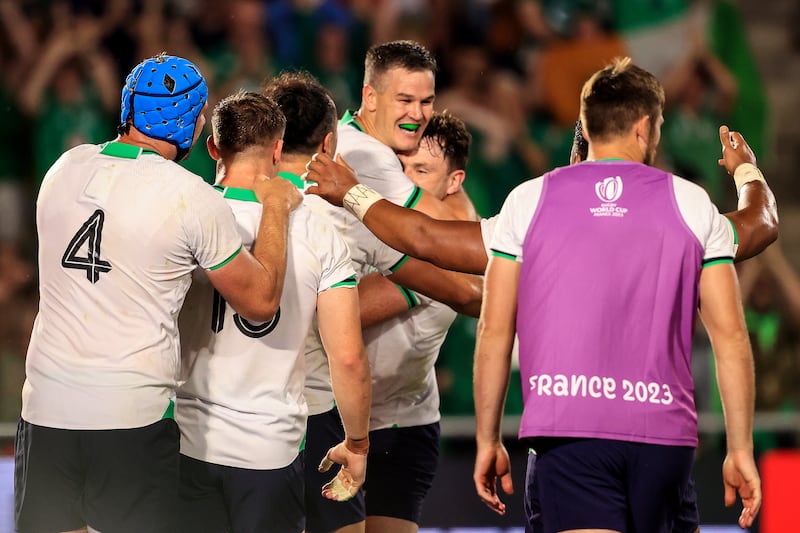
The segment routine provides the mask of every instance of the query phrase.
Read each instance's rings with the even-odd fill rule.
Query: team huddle
[[[411,40],[374,45],[366,55],[361,108],[338,111],[327,89],[306,72],[282,73],[255,92],[233,93],[208,111],[206,82],[198,68],[187,59],[161,54],[137,64],[124,83],[118,138],[101,145],[82,145],[65,152],[46,174],[37,201],[40,304],[27,355],[23,405],[15,446],[15,523],[17,532],[415,533],[439,460],[439,398],[434,363],[456,313],[479,317],[474,372],[477,452],[474,477],[478,497],[498,514],[506,512],[496,487],[512,490],[508,457],[499,432],[513,346],[518,341],[524,408],[519,436],[537,453],[529,455],[526,488],[526,531],[694,532],[699,526],[691,471],[698,433],[691,370],[691,336],[698,307],[714,347],[729,450],[723,468],[727,506],[741,495],[741,527],[751,525],[761,505],[760,481],[752,453],[753,363],[732,262],[757,254],[776,238],[775,201],[742,135],[721,127],[722,164],[736,182],[740,210],[722,216],[701,187],[652,166],[660,135],[664,97],[660,82],[625,58],[598,71],[584,86],[571,164],[519,184],[496,217],[480,219],[462,186],[471,139],[461,119],[434,110],[436,58]],[[213,187],[178,164],[197,143],[210,110],[211,132],[205,146],[217,166]]]

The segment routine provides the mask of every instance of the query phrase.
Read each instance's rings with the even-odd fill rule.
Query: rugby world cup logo
[[[623,182],[619,176],[608,177],[600,181],[595,184],[595,190],[596,194],[600,200],[606,203],[612,203],[617,201],[620,197],[623,191]]]

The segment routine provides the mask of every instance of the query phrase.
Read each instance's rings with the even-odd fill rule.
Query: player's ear
[[[374,87],[370,84],[365,84],[362,89],[362,104],[366,111],[374,112],[376,109],[377,92]]]
[[[321,152],[326,154],[333,158],[336,150],[336,136],[335,132],[331,131],[326,134],[323,140],[321,148]]]
[[[450,195],[458,192],[461,188],[463,183],[466,176],[464,169],[459,169],[453,171],[449,173],[446,194]]]
[[[282,154],[283,140],[279,139],[274,142],[272,158],[273,164],[276,168],[280,163]]]
[[[219,150],[214,141],[212,135],[207,136],[206,145],[209,156],[214,160],[217,161],[221,158],[219,152]]]

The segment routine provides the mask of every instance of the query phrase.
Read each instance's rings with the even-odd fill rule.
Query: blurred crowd
[[[581,86],[588,76],[615,56],[627,55],[662,79],[668,100],[658,165],[703,185],[723,212],[735,209],[736,191],[716,162],[719,149],[718,126],[724,122],[743,132],[759,158],[766,156],[768,109],[764,86],[750,47],[740,11],[732,0],[229,0],[0,0],[0,325],[0,420],[14,421],[18,416],[26,346],[36,308],[34,200],[44,173],[63,151],[78,144],[106,142],[116,136],[123,74],[142,59],[163,51],[190,59],[200,67],[210,84],[210,105],[238,89],[256,89],[268,78],[285,69],[310,70],[333,94],[340,112],[359,107],[364,55],[370,44],[395,39],[415,39],[434,52],[439,62],[436,109],[447,109],[465,121],[474,137],[465,186],[481,216],[495,215],[508,192],[522,180],[567,163]],[[741,277],[759,372],[759,409],[796,411],[798,406],[800,307],[800,280],[776,243],[765,255],[742,265]],[[460,318],[453,327],[439,362],[443,413],[467,414],[472,411],[471,380],[474,321]],[[702,410],[719,409],[704,399],[713,396],[713,372],[702,352],[699,365],[698,404]],[[210,182],[215,165],[200,145],[184,164]],[[793,43],[800,49],[800,32]],[[509,413],[521,408],[510,403]]]

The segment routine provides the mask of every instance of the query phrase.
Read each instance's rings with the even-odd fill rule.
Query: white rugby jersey
[[[338,138],[337,151],[357,173],[359,181],[373,188],[390,201],[408,207],[415,206],[423,192],[404,173],[399,159],[391,149],[364,132],[348,112],[340,122],[337,131]],[[398,269],[408,257],[379,240],[364,224],[343,208],[333,206],[323,201],[314,205],[330,220],[346,241],[352,258],[360,272],[363,267],[369,267],[384,274],[388,274]],[[328,411],[334,406],[334,399],[331,387],[328,363],[315,325],[308,337],[306,350],[308,374],[305,394],[311,415]]]
[[[370,422],[370,431],[392,427],[407,427],[434,423],[440,419],[439,408],[439,395],[434,366],[448,331],[457,314],[447,305],[398,287],[404,293],[411,309],[396,317],[365,329],[363,333],[372,373],[372,402]]]
[[[356,281],[346,244],[327,221],[304,205],[291,214],[286,274],[279,312],[270,322],[254,324],[239,317],[214,290],[205,276],[198,272],[180,316],[185,382],[179,389],[176,417],[181,429],[181,453],[205,462],[249,469],[275,469],[287,466],[297,457],[305,431],[307,412],[303,391],[305,381],[304,344],[315,312],[318,293],[333,288],[344,287],[355,288]],[[255,239],[261,215],[261,205],[251,190],[224,188],[224,196],[233,211],[245,246],[250,247]],[[314,203],[321,199],[307,196],[305,203]]]
[[[82,145],[65,152],[46,174],[37,199],[37,222],[39,242],[39,309],[27,354],[22,417],[32,424],[63,429],[117,429],[142,427],[170,415],[180,369],[180,350],[176,320],[196,266],[214,270],[234,257],[243,245],[228,205],[201,178],[155,153],[127,144],[112,142],[101,145]]]

